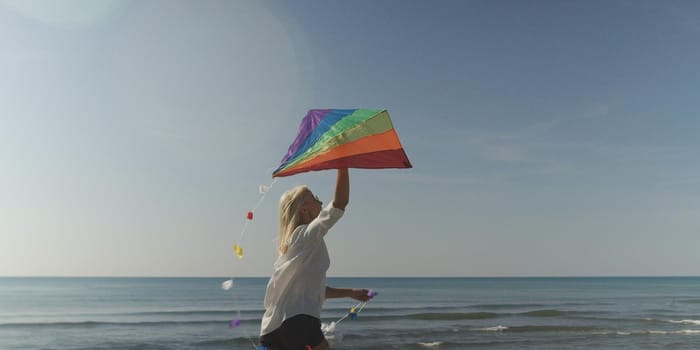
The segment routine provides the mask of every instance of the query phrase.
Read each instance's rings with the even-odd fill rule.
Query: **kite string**
[[[360,308],[356,313],[356,314],[360,314],[359,313],[367,302],[361,302],[350,309],[352,310],[356,310],[359,306]],[[349,312],[336,321],[334,322],[336,326],[337,325],[343,321],[345,319],[351,315],[351,313]]]
[[[335,332],[335,328],[344,320],[349,317],[353,320],[357,318],[360,313],[370,300],[374,297],[378,295],[378,292],[369,289],[368,294],[369,299],[365,301],[361,301],[353,307],[350,308],[350,312],[347,313],[336,321],[332,322],[329,324],[322,324],[322,331],[324,335],[328,335]]]

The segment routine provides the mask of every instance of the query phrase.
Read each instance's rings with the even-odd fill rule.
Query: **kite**
[[[345,168],[380,169],[389,168],[411,168],[412,166],[401,144],[390,118],[387,110],[361,109],[313,109],[308,112],[302,121],[296,137],[283,158],[280,165],[273,173],[273,177],[283,177],[305,172],[330,169]]]

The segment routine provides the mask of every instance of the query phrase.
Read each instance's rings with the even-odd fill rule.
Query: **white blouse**
[[[287,252],[279,257],[274,265],[274,271],[268,283],[264,302],[265,310],[261,324],[261,335],[265,335],[279,328],[284,320],[300,314],[306,314],[320,319],[321,308],[325,299],[326,273],[330,265],[330,260],[324,240],[324,236],[329,230],[342,216],[345,211],[333,207],[331,202],[326,208],[322,209],[317,218],[307,225],[301,225],[297,227],[291,236]]]

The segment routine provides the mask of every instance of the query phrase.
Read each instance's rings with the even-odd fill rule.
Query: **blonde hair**
[[[300,185],[289,190],[282,195],[280,199],[279,210],[279,225],[279,254],[282,255],[287,252],[291,237],[294,231],[301,223],[300,207],[304,202],[304,194],[309,191],[308,187],[304,185]]]

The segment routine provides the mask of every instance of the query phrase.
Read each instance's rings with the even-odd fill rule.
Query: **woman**
[[[330,264],[328,252],[323,238],[332,226],[342,217],[349,200],[349,175],[347,169],[338,169],[337,174],[334,201],[323,209],[322,202],[305,186],[295,187],[283,194],[280,200],[280,225],[279,256],[274,266],[274,271],[267,286],[264,304],[266,309],[262,319],[260,343],[268,349],[313,350],[330,349],[321,329],[320,313],[325,298],[349,297],[366,302],[369,298],[367,289],[339,289],[326,286],[326,272]]]

